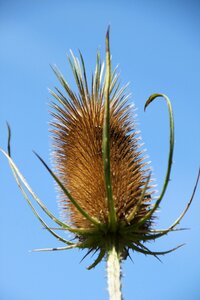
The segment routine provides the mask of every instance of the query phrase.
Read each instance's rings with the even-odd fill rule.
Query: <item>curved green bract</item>
[[[146,247],[140,243],[139,242],[138,246],[134,244],[129,247],[136,251],[146,255],[152,255],[158,259],[160,261],[161,261],[159,257],[158,256],[166,255],[167,254],[177,250],[179,248],[185,245],[183,244],[179,245],[176,247],[166,251],[152,251],[150,250]]]
[[[1,152],[5,155],[8,160],[10,165],[15,172],[20,180],[21,180],[26,188],[36,201],[45,213],[54,221],[59,225],[67,229],[71,228],[70,227],[64,223],[62,222],[53,215],[45,206],[40,200],[37,196],[32,190],[21,173],[12,159],[3,149],[0,149]]]
[[[46,229],[56,238],[60,241],[63,242],[68,245],[72,245],[76,244],[65,239],[61,236],[54,232],[40,216],[32,204],[27,194],[20,183],[19,179],[14,169],[11,167],[17,184],[19,187],[25,199],[28,203],[32,210],[34,214],[38,219],[44,227]],[[65,230],[67,229],[62,228]]]
[[[102,149],[103,154],[104,174],[105,183],[107,200],[108,206],[109,215],[110,229],[115,232],[117,219],[115,210],[113,197],[112,192],[111,174],[110,169],[110,94],[111,72],[111,61],[110,56],[109,35],[109,29],[108,29],[106,37],[106,67],[105,90],[104,111],[103,136]]]
[[[170,143],[168,161],[167,170],[163,187],[160,195],[158,199],[151,210],[147,213],[145,217],[140,220],[138,224],[139,226],[144,223],[149,219],[150,219],[154,212],[156,211],[160,204],[165,194],[170,178],[171,169],[172,165],[173,158],[174,144],[174,121],[172,108],[171,103],[168,97],[164,94],[161,94],[158,93],[151,95],[145,104],[144,109],[145,110],[151,102],[153,102],[156,98],[160,97],[164,98],[167,104],[168,108],[169,115],[170,131]]]
[[[46,229],[56,238],[60,241],[65,243],[69,245],[73,245],[75,244],[65,239],[59,235],[54,232],[40,216],[32,204],[27,194],[21,184],[15,168],[10,164],[10,166],[16,181],[16,182],[22,193],[22,194],[28,203],[32,210],[35,215],[44,227]],[[11,132],[9,124],[7,122],[8,132],[8,155],[10,156],[11,153],[10,146]],[[66,230],[66,228],[63,228],[63,230]]]
[[[163,236],[169,233],[170,232],[178,230],[183,230],[187,228],[174,229],[180,222],[188,210],[192,202],[195,195],[198,184],[200,177],[200,169],[199,169],[196,180],[194,188],[191,196],[190,199],[185,208],[181,214],[169,228],[165,229],[156,230],[152,231],[151,230],[151,234],[145,238],[143,239],[146,240],[154,240]],[[153,235],[152,232],[153,232],[154,232]]]
[[[72,228],[68,225],[67,224],[62,222],[52,214],[33,191],[21,173],[12,159],[4,150],[0,148],[0,150],[5,156],[8,160],[14,175],[17,185],[19,180],[21,181],[32,196],[34,199],[45,213],[56,223],[64,229],[74,233],[79,234],[79,233],[83,235],[85,234],[87,235],[91,233],[92,231],[92,229]],[[30,202],[28,200],[28,202],[30,206]],[[21,191],[23,190],[20,187]],[[23,192],[22,194],[25,196]],[[25,199],[27,200],[26,196]]]

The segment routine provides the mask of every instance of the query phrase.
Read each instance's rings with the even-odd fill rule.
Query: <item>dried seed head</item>
[[[60,179],[83,209],[91,216],[96,218],[102,223],[108,223],[108,208],[106,196],[102,151],[102,142],[104,111],[105,101],[104,97],[105,87],[105,80],[102,79],[103,68],[101,64],[99,54],[97,58],[96,71],[92,83],[91,94],[88,90],[88,85],[83,61],[81,56],[82,66],[77,58],[72,54],[70,61],[78,87],[78,94],[72,92],[60,72],[56,70],[57,75],[67,92],[67,96],[65,96],[58,91],[56,95],[59,105],[53,103],[55,122],[53,123],[54,151],[54,156],[57,170]],[[133,117],[134,113],[126,95],[126,87],[120,88],[118,82],[119,76],[115,70],[111,77],[110,100],[110,157],[112,190],[115,208],[118,222],[128,222],[128,218],[140,200],[148,176],[149,170],[146,166],[140,146]],[[70,214],[71,223],[78,228],[89,228],[93,225],[85,218],[82,215],[66,197],[63,193],[60,198],[62,209],[66,217]],[[148,186],[135,216],[129,222],[133,223],[144,217],[149,207],[150,192]]]
[[[169,182],[173,157],[174,141],[174,122],[171,102],[165,94],[154,94],[149,97],[144,108],[157,98],[162,97],[166,102],[169,111],[170,141],[167,169],[162,191],[153,205],[152,198],[151,174],[140,147],[132,110],[125,92],[127,87],[120,88],[118,82],[119,76],[116,69],[111,73],[111,66],[108,29],[106,37],[106,69],[105,76],[103,80],[103,66],[98,52],[95,74],[92,78],[91,91],[89,91],[84,62],[80,52],[80,61],[71,53],[70,63],[78,89],[77,93],[73,92],[58,69],[53,69],[55,73],[65,90],[66,97],[56,88],[57,93],[51,92],[57,101],[52,104],[53,109],[52,114],[55,118],[52,128],[55,165],[58,176],[50,169],[40,156],[36,154],[58,185],[60,189],[60,202],[64,217],[72,223],[63,222],[53,215],[32,190],[12,159],[10,146],[11,132],[8,124],[8,145],[7,154],[1,147],[0,150],[8,160],[16,181],[23,195],[35,215],[44,227],[57,239],[68,246],[55,248],[39,249],[35,251],[64,250],[75,248],[88,249],[88,254],[92,251],[99,251],[99,255],[89,269],[94,267],[114,248],[119,259],[125,259],[129,254],[130,249],[141,253],[155,256],[167,254],[175,250],[181,246],[163,252],[151,251],[144,244],[148,241],[154,240],[174,231],[189,208],[194,197],[200,176],[199,170],[191,198],[183,212],[169,228],[153,230],[151,225],[155,214],[165,194]],[[57,224],[59,228],[52,228],[42,219],[29,198],[27,190],[49,218]],[[56,229],[67,230],[75,234],[76,242],[69,241],[56,232]]]

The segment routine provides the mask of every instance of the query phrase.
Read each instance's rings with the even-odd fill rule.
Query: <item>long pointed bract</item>
[[[171,103],[169,99],[166,95],[162,94],[154,94],[150,96],[145,105],[144,108],[146,111],[147,106],[158,97],[163,97],[165,100],[167,104],[169,113],[170,129],[170,144],[168,160],[167,170],[163,187],[160,195],[158,199],[151,210],[141,219],[138,225],[145,223],[146,220],[150,219],[150,218],[157,209],[159,206],[164,196],[169,182],[172,164],[174,147],[174,121],[172,108]]]
[[[151,233],[149,237],[146,237],[146,240],[152,240],[163,236],[170,232],[175,231],[175,229],[174,229],[180,222],[188,210],[192,202],[195,195],[198,184],[200,177],[200,169],[199,169],[196,180],[194,188],[190,199],[188,203],[185,208],[181,214],[169,228],[161,230],[155,230],[155,232],[160,232],[158,233],[152,234]],[[182,229],[178,229],[180,230],[184,230],[184,228]]]
[[[67,240],[62,237],[54,232],[52,228],[50,228],[47,224],[40,216],[36,210],[33,206],[29,198],[19,181],[19,179],[14,169],[13,168],[13,172],[17,183],[24,197],[28,203],[31,208],[33,212],[37,218],[41,223],[44,227],[46,229],[56,238],[60,241],[65,243],[69,245],[74,245],[74,243]],[[65,227],[65,229],[63,228],[65,231],[66,229]]]
[[[117,221],[113,198],[112,189],[111,177],[110,164],[110,93],[111,71],[111,61],[110,56],[109,35],[109,29],[108,29],[106,37],[106,73],[105,90],[104,115],[103,132],[103,136],[102,149],[103,153],[104,175],[105,181],[107,200],[108,204],[109,216],[109,220],[111,229],[114,231],[116,226],[116,219]]]
[[[78,244],[74,244],[69,246],[63,247],[57,247],[51,248],[47,248],[35,249],[31,251],[33,252],[39,252],[54,251],[60,251],[67,250],[75,248],[79,248],[79,245]]]
[[[21,173],[12,159],[4,150],[0,148],[0,150],[5,156],[7,158],[15,173],[22,182],[34,199],[46,214],[56,223],[67,230],[78,234],[80,233],[84,235],[84,233],[88,234],[88,231],[90,234],[91,230],[92,229],[80,228],[73,228],[59,220],[58,218],[53,215],[41,201],[38,197],[33,191]]]
[[[90,270],[95,267],[101,262],[105,255],[106,251],[103,249],[101,250],[100,251],[100,252],[98,256],[94,262],[89,266],[88,265],[87,269]]]

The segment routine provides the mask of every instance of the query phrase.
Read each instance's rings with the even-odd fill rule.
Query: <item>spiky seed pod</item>
[[[95,251],[100,250],[99,256],[91,267],[93,267],[114,247],[119,259],[125,259],[129,253],[129,249],[156,256],[171,252],[177,248],[162,252],[152,252],[143,243],[160,237],[173,230],[185,214],[191,203],[198,183],[199,175],[191,198],[186,208],[179,218],[166,230],[155,230],[151,228],[154,215],[165,193],[169,180],[172,162],[174,141],[174,124],[171,103],[167,96],[162,94],[154,94],[146,101],[145,108],[158,97],[164,97],[168,107],[170,123],[170,145],[167,171],[162,191],[156,202],[152,204],[152,199],[151,173],[140,147],[139,140],[134,119],[134,113],[129,102],[129,97],[126,93],[126,86],[120,88],[119,79],[117,68],[112,72],[111,65],[109,39],[109,29],[106,38],[106,71],[104,76],[104,66],[101,62],[99,51],[97,55],[95,72],[92,77],[90,90],[88,83],[84,61],[80,52],[80,59],[76,58],[72,52],[69,61],[77,86],[77,91],[73,92],[61,73],[57,68],[52,68],[64,89],[65,95],[56,88],[56,92],[50,91],[57,101],[52,102],[54,120],[52,126],[55,167],[58,177],[53,173],[40,157],[39,158],[57,182],[60,189],[60,202],[64,223],[56,220],[57,224],[75,233],[76,237],[80,243],[72,245],[81,248],[87,248]]]
[[[10,141],[11,133],[8,125],[8,148],[7,153],[0,149],[8,160],[16,181],[23,195],[30,206],[33,212],[45,228],[55,237],[68,246],[55,248],[40,249],[36,251],[65,250],[73,248],[88,249],[88,254],[92,251],[99,251],[99,255],[89,269],[93,268],[106,256],[108,260],[108,269],[110,273],[109,286],[113,300],[121,299],[119,282],[120,274],[119,261],[126,258],[130,249],[144,254],[153,255],[157,258],[161,255],[171,252],[180,247],[161,252],[150,251],[144,244],[148,241],[154,240],[174,231],[189,208],[193,200],[200,176],[200,169],[199,171],[192,195],[184,211],[168,229],[152,230],[152,220],[165,194],[169,181],[173,157],[174,141],[174,123],[171,102],[165,94],[154,94],[146,101],[145,108],[158,97],[162,97],[166,101],[169,113],[170,133],[170,143],[167,170],[164,183],[159,197],[152,203],[151,173],[142,153],[139,142],[132,110],[126,94],[126,87],[120,88],[117,70],[111,71],[111,65],[109,41],[109,29],[106,38],[106,68],[105,77],[103,77],[103,66],[101,62],[99,52],[97,55],[96,70],[91,82],[91,88],[89,90],[84,61],[80,53],[80,60],[71,53],[69,60],[78,89],[76,93],[72,91],[70,87],[58,69],[54,68],[55,73],[65,90],[65,96],[57,88],[55,92],[51,92],[57,101],[52,103],[53,110],[52,114],[55,118],[53,123],[54,153],[55,165],[57,173],[53,173],[41,157],[36,154],[58,185],[61,191],[60,203],[65,220],[61,221],[48,210],[28,184],[11,157]],[[34,208],[27,191],[49,218],[60,227],[56,228],[50,228]],[[67,230],[75,234],[76,242],[69,241],[57,233],[56,229]],[[115,270],[111,269],[114,264]]]
[[[73,197],[88,214],[94,217],[104,224],[108,223],[108,205],[106,199],[106,192],[104,176],[104,171],[102,151],[102,139],[105,101],[104,97],[105,89],[105,80],[102,75],[103,71],[103,67],[101,63],[99,54],[97,55],[96,70],[92,83],[91,92],[88,91],[88,84],[84,75],[85,73],[84,64],[72,55],[70,62],[77,82],[78,90],[77,94],[66,88],[67,96],[62,95],[58,90],[56,96],[60,104],[53,103],[54,110],[53,114],[55,118],[53,134],[54,138],[54,148],[55,168],[58,172],[61,181],[68,189]],[[118,222],[133,224],[145,216],[148,209],[149,192],[147,188],[142,201],[139,205],[138,211],[134,219],[128,222],[128,217],[140,200],[149,171],[144,161],[144,157],[140,148],[133,116],[134,113],[130,106],[128,97],[125,93],[125,86],[120,89],[118,81],[119,76],[115,70],[111,77],[110,110],[110,157],[112,190],[115,208]],[[61,200],[61,207],[63,211],[67,210],[65,221],[69,219],[69,213],[72,225],[78,228],[90,228],[94,226],[86,219],[62,193]],[[57,75],[64,87],[62,75],[57,71],[55,71]]]

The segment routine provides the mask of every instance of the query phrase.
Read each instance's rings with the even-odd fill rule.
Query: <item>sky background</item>
[[[84,57],[89,78],[94,70],[97,49],[100,48],[104,58],[104,43],[107,26],[111,24],[111,48],[114,66],[119,64],[122,83],[131,82],[128,91],[132,93],[131,101],[137,106],[139,128],[154,170],[158,190],[161,190],[166,168],[168,149],[168,116],[165,102],[160,100],[152,104],[144,114],[143,107],[149,95],[155,92],[165,93],[171,99],[174,111],[176,140],[172,175],[169,187],[158,214],[157,228],[164,228],[170,225],[180,214],[190,197],[200,163],[200,120],[199,116],[200,108],[200,1],[127,1],[61,1],[28,1],[0,0],[0,146],[6,148],[7,135],[6,120],[10,123],[12,130],[12,154],[17,164],[34,190],[53,213],[58,214],[55,185],[40,163],[32,153],[33,148],[49,163],[51,142],[48,123],[51,119],[49,112],[50,96],[47,89],[59,85],[49,65],[57,64],[71,85],[75,86],[66,55],[71,48],[77,55],[80,48]],[[81,258],[86,253],[76,250],[66,252],[32,253],[28,251],[37,248],[62,246],[50,234],[43,229],[22,197],[13,179],[6,160],[1,154],[0,165],[0,300],[77,299],[98,300],[107,299],[105,263],[101,264],[91,271],[85,270],[92,260],[88,258],[80,263]],[[184,247],[162,258],[163,264],[152,257],[132,253],[133,264],[129,259],[123,265],[123,287],[124,299],[151,300],[169,299],[200,300],[200,260],[199,256],[200,238],[200,189],[198,188],[193,204],[182,222],[181,227],[191,228],[190,230],[173,233],[149,245],[152,250],[166,250],[179,244],[186,243]]]

